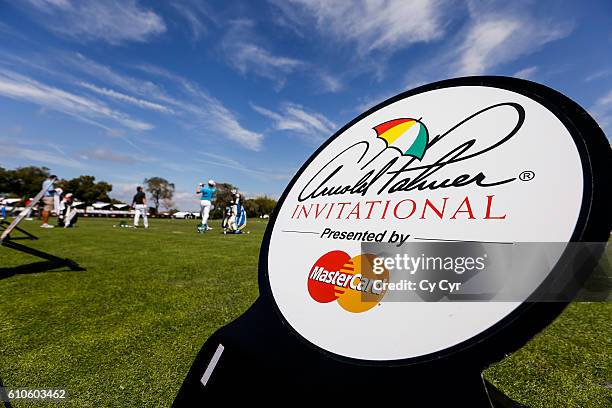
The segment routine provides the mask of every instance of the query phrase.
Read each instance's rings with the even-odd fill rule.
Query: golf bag
[[[74,227],[78,219],[78,213],[76,209],[70,204],[63,200],[60,204],[60,208],[58,216],[58,225],[65,228]]]
[[[224,233],[227,233],[229,226],[230,221],[233,215],[231,214],[233,213],[232,209],[233,203],[230,203],[225,207],[224,212],[224,216],[222,222],[222,226]]]
[[[246,211],[242,205],[239,199],[234,202],[232,202],[226,206],[225,212],[225,216],[223,222],[223,226],[224,234],[230,233],[231,234],[241,234],[243,229],[246,225],[247,218],[246,215]]]

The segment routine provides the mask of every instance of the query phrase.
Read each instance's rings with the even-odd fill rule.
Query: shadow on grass
[[[17,237],[11,237],[11,240],[15,241],[24,240],[28,241],[32,241],[32,238],[25,236],[19,236]]]
[[[7,408],[12,408],[12,405],[10,404],[8,396],[4,390],[4,386],[1,376],[0,378],[0,402],[3,402],[4,407]]]
[[[484,385],[492,408],[530,408],[527,406],[519,403],[513,400],[506,395],[500,390],[487,380],[483,378]]]
[[[612,301],[612,269],[608,257],[604,255],[600,260],[597,266],[582,285],[574,301],[591,302],[601,302]]]
[[[55,262],[49,261],[41,261],[10,268],[0,268],[0,280],[8,278],[15,275],[22,274],[27,274],[47,272],[55,272],[78,271],[85,271],[85,268],[74,269],[65,264],[59,264]]]

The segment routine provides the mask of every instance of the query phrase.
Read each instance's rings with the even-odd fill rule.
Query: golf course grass
[[[222,235],[218,221],[211,222],[214,230],[202,235],[195,232],[197,220],[152,220],[149,230],[113,227],[119,219],[80,219],[76,229],[40,229],[38,221],[22,221],[22,226],[41,238],[37,241],[16,241],[78,262],[86,270],[77,272],[64,268],[40,271],[45,265],[38,258],[0,247],[0,377],[6,387],[35,388],[68,388],[69,405],[87,407],[161,407],[170,405],[198,350],[209,335],[241,314],[258,297],[257,276],[258,253],[266,222],[252,220],[247,227],[251,234],[239,236]],[[612,303],[574,303],[553,324],[519,351],[489,369],[485,376],[512,398],[531,407],[612,407]],[[14,401],[13,407],[40,406],[38,402]]]

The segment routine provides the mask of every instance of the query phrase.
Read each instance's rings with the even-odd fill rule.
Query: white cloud
[[[180,210],[187,211],[192,211],[196,212],[200,210],[199,205],[199,201],[198,197],[195,193],[195,191],[186,191],[178,190],[174,192],[173,201],[176,208]]]
[[[137,98],[115,91],[111,89],[98,87],[92,84],[84,82],[80,82],[80,85],[85,88],[101,95],[137,106],[142,108],[170,114],[175,113],[172,109],[160,104]]]
[[[111,193],[111,197],[117,199],[126,203],[130,204],[138,186],[142,186],[142,179],[138,182],[136,181],[132,182],[111,182],[112,188]]]
[[[226,156],[214,153],[208,152],[199,152],[202,156],[209,157],[208,162],[215,163],[221,166],[224,166],[230,168],[238,168],[243,166],[239,161],[233,158]]]
[[[305,137],[312,142],[319,142],[331,136],[336,129],[336,125],[320,113],[306,111],[302,106],[292,103],[282,103],[280,113],[270,110],[251,103],[251,107],[260,114],[267,117],[272,120],[274,129],[281,131],[290,131]]]
[[[238,161],[233,158],[217,154],[206,152],[200,152],[197,154],[201,157],[194,159],[196,162],[230,169],[238,171],[246,175],[263,181],[278,180],[288,180],[295,171],[294,169],[281,171],[277,170],[264,169],[256,168],[252,166],[247,166]],[[203,156],[208,157],[207,159],[200,158]]]
[[[178,1],[171,3],[172,6],[177,14],[183,18],[188,25],[191,32],[192,38],[196,42],[207,33],[207,25],[204,20],[214,20],[211,11],[205,3],[198,0],[194,1]]]
[[[600,97],[589,110],[598,122],[601,127],[606,133],[609,140],[612,140],[612,89],[605,94]]]
[[[188,84],[191,95],[196,99],[194,103],[185,103],[184,108],[196,116],[199,123],[230,140],[237,142],[247,149],[257,151],[262,149],[263,135],[245,128],[240,124],[235,114],[225,107],[221,102],[204,91],[199,89],[193,84]]]
[[[153,65],[144,64],[134,67],[144,73],[169,80],[174,87],[175,92],[171,94],[159,85],[151,81],[126,75],[118,72],[109,67],[98,63],[80,54],[64,56],[63,62],[70,67],[97,79],[113,85],[133,94],[159,102],[154,102],[108,89],[97,87],[89,87],[95,92],[102,93],[110,97],[151,109],[172,113],[179,118],[186,119],[191,127],[195,127],[204,137],[211,137],[211,130],[217,134],[241,144],[245,148],[256,151],[262,149],[263,135],[243,127],[235,114],[222,103],[196,84],[180,76]]]
[[[280,199],[281,193],[277,192],[269,193],[271,192],[254,191],[256,192],[250,191],[240,191],[241,195],[248,199],[252,199],[260,197],[268,197],[278,201],[279,197]]]
[[[330,92],[332,93],[340,91],[343,87],[343,84],[340,78],[323,71],[316,73],[318,79],[321,83],[323,92]]]
[[[421,84],[456,76],[491,74],[500,66],[518,60],[522,57],[536,52],[551,42],[567,37],[573,31],[573,23],[562,20],[556,20],[549,15],[540,15],[524,3],[500,2],[491,1],[487,3],[473,2],[468,3],[469,16],[465,24],[447,44],[427,61],[411,68],[406,78],[407,88],[415,84]],[[522,73],[533,74],[533,69]]]
[[[254,44],[244,43],[240,43],[234,45],[233,63],[237,69],[243,73],[252,70],[262,76],[268,76],[274,80],[274,73],[280,71],[288,74],[303,63],[296,59],[274,55],[267,50]]]
[[[92,60],[81,54],[60,53],[58,60],[52,62],[64,70],[60,73],[46,68],[45,74],[56,76],[64,82],[72,83],[109,98],[155,111],[172,114],[177,120],[196,130],[201,137],[209,139],[220,135],[239,144],[248,149],[256,151],[261,150],[264,136],[260,133],[252,131],[241,125],[238,116],[221,102],[195,83],[161,68],[151,65],[141,65],[133,67],[150,76],[167,79],[168,90],[150,80],[124,74]],[[80,101],[89,101],[91,105],[86,115],[76,115],[77,108],[69,104],[69,100],[59,102],[56,106],[50,102],[43,105],[47,108],[59,110],[77,117],[81,120],[106,130],[109,135],[122,135],[123,131],[99,122],[100,117],[108,116],[130,129],[143,130],[153,128],[150,124],[134,120],[94,99],[88,99],[81,96]],[[109,86],[120,88],[122,92],[109,88]],[[92,81],[85,81],[83,76],[88,76]],[[105,86],[92,84],[93,80]],[[42,95],[36,100],[41,103]],[[0,82],[2,71],[0,67]]]
[[[98,63],[81,54],[64,54],[61,59],[61,63],[90,77],[95,79],[123,89],[137,95],[163,101],[170,99],[158,85],[150,81],[137,78],[119,73],[107,66]]]
[[[182,77],[154,66],[147,65],[138,67],[151,74],[164,77],[174,82],[186,94],[186,98],[165,98],[190,117],[190,123],[198,128],[209,137],[213,134],[218,134],[228,139],[236,142],[248,149],[256,151],[261,150],[264,136],[260,133],[249,130],[241,125],[236,114],[229,109],[220,101],[194,83]]]
[[[301,27],[313,25],[322,33],[339,42],[356,42],[359,53],[366,54],[375,50],[386,52],[402,48],[418,42],[427,42],[439,39],[443,36],[447,18],[450,14],[451,2],[442,0],[364,0],[349,2],[318,0],[273,0],[287,18],[295,24]]]
[[[104,161],[118,163],[132,163],[136,160],[131,156],[126,155],[116,152],[112,148],[104,146],[96,146],[89,149],[78,151],[77,154],[82,160],[91,160]]]
[[[333,75],[324,68],[301,59],[275,53],[265,40],[259,37],[253,21],[246,19],[239,19],[229,22],[227,30],[221,42],[221,48],[227,64],[242,75],[252,74],[270,80],[274,83],[274,89],[280,91],[285,85],[291,75],[300,74],[307,77],[317,87],[316,93],[338,92],[344,86],[339,76]]]
[[[136,188],[139,186],[143,186],[143,178],[139,179],[133,178],[129,181],[117,182],[112,182],[112,187],[111,196],[128,204],[132,202],[132,199],[136,192]],[[173,196],[173,201],[176,208],[180,210],[195,211],[199,210],[199,203],[198,196],[193,192],[182,190],[177,186]]]
[[[26,35],[25,35],[21,32],[5,23],[0,21],[0,36],[5,37],[14,37],[10,39],[13,40],[16,38],[23,41],[28,41],[28,39]]]
[[[112,185],[113,186],[112,191],[113,195],[124,198],[129,196],[130,194],[135,195],[137,186],[142,186],[142,180],[139,182],[113,182]]]
[[[598,100],[596,104],[597,105],[607,109],[612,107],[612,90],[600,98]]]
[[[98,63],[79,53],[72,53],[50,48],[46,53],[31,53],[19,56],[12,52],[0,51],[0,64],[7,66],[24,68],[28,67],[64,82],[78,84],[85,81],[83,76],[92,79],[88,82],[104,83],[110,86],[117,87],[134,94],[155,99],[163,99],[165,96],[162,89],[155,83],[120,73],[105,65]]]
[[[532,78],[534,74],[538,71],[538,67],[536,66],[532,66],[520,70],[514,73],[512,76],[517,78],[528,79]]]
[[[360,98],[358,105],[354,109],[356,112],[361,113],[366,111],[371,108],[396,95],[398,92],[392,91],[394,92],[390,92],[382,92],[372,96],[364,98]],[[422,84],[415,84],[415,86],[409,85],[407,87],[408,90]]]
[[[39,163],[50,166],[63,166],[75,168],[82,168],[86,167],[82,163],[75,159],[64,155],[56,149],[47,145],[41,146],[45,149],[35,149],[30,145],[17,142],[13,139],[0,139],[0,158],[11,159],[20,158],[25,160],[30,163]]]
[[[266,47],[259,44],[253,29],[254,23],[249,20],[234,20],[230,25],[221,45],[226,57],[227,63],[243,75],[251,72],[262,77],[273,80],[276,84],[277,89],[283,88],[287,75],[297,70],[306,66],[305,62],[297,59],[284,56],[276,55]]]
[[[589,82],[596,80],[602,79],[612,75],[612,69],[604,69],[595,72],[586,77],[584,81]]]
[[[153,11],[141,7],[136,0],[119,1],[115,0],[29,0],[28,2],[38,21],[49,30],[79,41],[102,40],[114,45],[129,41],[144,42],[152,36],[166,32],[166,27],[162,18]]]
[[[97,124],[96,120],[111,120],[131,129],[140,131],[152,129],[152,125],[132,118],[125,114],[112,109],[100,102],[41,83],[33,79],[8,70],[0,69],[0,94],[10,98],[36,104],[44,108],[61,112],[91,123]]]
[[[572,31],[572,25],[538,19],[525,15],[513,15],[492,13],[490,14],[473,14],[470,24],[457,51],[458,61],[454,68],[459,75],[473,75],[482,74],[494,67],[513,60],[519,57],[536,51],[549,42],[566,37]]]

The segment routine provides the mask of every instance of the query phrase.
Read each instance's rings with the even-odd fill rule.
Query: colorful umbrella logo
[[[429,140],[427,127],[418,119],[406,118],[400,118],[388,121],[378,125],[373,128],[377,132],[377,137],[385,141],[388,148],[393,148],[397,150],[404,156],[411,156],[421,160],[425,152]]]

